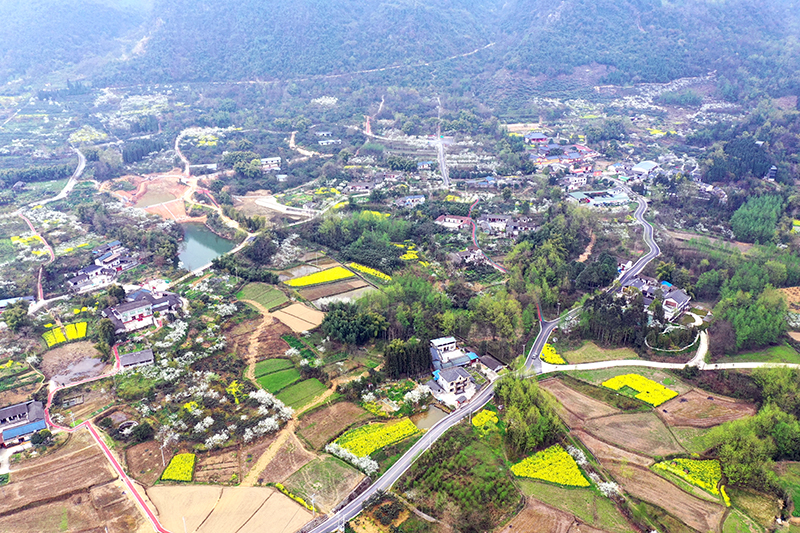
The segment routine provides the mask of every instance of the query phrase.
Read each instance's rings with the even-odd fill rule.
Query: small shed
[[[154,357],[152,349],[147,349],[139,351],[125,354],[119,356],[121,368],[129,368],[147,365],[154,363]]]

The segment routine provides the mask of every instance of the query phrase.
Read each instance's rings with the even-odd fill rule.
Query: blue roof
[[[477,360],[478,358],[477,354],[473,352],[470,352],[466,354],[469,359],[472,360]]]
[[[46,428],[47,426],[45,420],[41,420],[34,422],[2,431],[2,435],[3,441],[6,441],[38,431]]]
[[[666,281],[662,281],[661,284],[662,285],[670,287],[674,286],[672,284]]]

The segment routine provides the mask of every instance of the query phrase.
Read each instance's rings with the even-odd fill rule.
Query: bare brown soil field
[[[800,341],[800,332],[787,332],[787,333],[792,339],[796,341]]]
[[[262,332],[257,339],[258,345],[257,356],[253,362],[281,356],[289,349],[289,345],[280,337],[284,335],[291,334],[292,330],[273,317],[268,327],[263,328]],[[242,358],[247,360],[253,334],[256,329],[261,323],[263,319],[257,319],[244,322],[227,333],[226,337],[231,344],[235,352]]]
[[[162,463],[162,458],[159,443],[155,441],[148,441],[131,447],[126,450],[125,455],[127,466],[127,472],[138,481],[147,486],[152,486],[159,478],[165,467]],[[173,455],[171,446],[164,449],[164,461],[168,465]]]
[[[302,304],[296,303],[274,312],[273,315],[295,332],[300,332],[312,330],[320,325],[324,318],[324,313],[310,308]]]
[[[197,454],[197,463],[194,476],[195,481],[202,483],[227,484],[238,483],[241,479],[240,465],[237,451],[230,451],[224,450],[216,452],[205,452]]]
[[[145,212],[159,216],[166,220],[179,220],[184,221],[189,219],[185,209],[185,204],[183,199],[179,198],[168,202],[145,208]],[[198,220],[205,220],[201,217],[194,217]]]
[[[7,516],[0,517],[0,533],[51,533],[55,531],[70,533],[129,533],[147,533],[152,531],[152,526],[144,519],[139,510],[117,484],[112,482],[92,488],[90,491],[80,491],[61,500],[34,506]]]
[[[789,309],[795,310],[800,309],[800,286],[796,286],[794,287],[790,287],[779,289],[779,291],[782,295],[786,301]]]
[[[291,475],[316,457],[313,453],[308,452],[302,445],[295,434],[292,434],[277,452],[274,458],[264,470],[259,474],[258,478],[262,484],[283,482]]]
[[[335,295],[334,294],[335,298],[331,297],[333,299],[337,301],[354,301],[359,299],[368,293],[373,292],[377,290],[376,288],[370,285],[365,286],[360,288]],[[320,307],[320,299],[312,301],[315,307]]]
[[[297,434],[303,438],[315,449],[320,450],[329,442],[355,423],[367,420],[372,416],[369,412],[350,402],[339,402],[329,407],[316,411],[302,418],[299,423]]]
[[[11,470],[11,483],[3,487],[3,497],[0,501],[0,531],[90,531],[107,526],[111,532],[139,531],[145,519],[129,497],[125,496],[122,487],[113,481],[118,478],[87,431],[79,431],[71,436],[59,449],[40,457],[26,460]],[[28,524],[19,528],[14,524]],[[24,507],[28,508],[23,511],[14,512]]]
[[[278,436],[278,433],[273,433],[263,438],[256,443],[241,449],[242,479],[244,479],[256,464],[259,457],[268,449]]]
[[[553,378],[540,382],[540,386],[555,396],[564,407],[581,419],[585,420],[598,417],[612,415],[620,412],[620,411],[604,403],[584,395],[570,388],[560,379]]]
[[[38,383],[36,384],[30,384],[0,392],[0,405],[10,405],[26,401],[42,386],[46,386],[46,383]]]
[[[300,296],[305,299],[310,301],[339,294],[367,286],[369,284],[359,278],[355,280],[346,281],[325,285],[315,288],[304,289],[299,291]]]
[[[755,414],[756,410],[753,405],[701,391],[693,390],[660,405],[658,414],[666,423],[672,426],[687,426],[703,428],[713,427],[722,423]]]
[[[70,369],[80,362],[85,359],[99,358],[100,354],[94,347],[92,342],[88,341],[82,341],[63,345],[43,353],[41,370],[49,380],[55,375],[65,375],[69,373]],[[100,369],[92,375],[100,375],[104,367],[100,367]],[[93,377],[90,375],[86,375],[82,377]]]
[[[508,524],[504,528],[500,530],[500,533],[512,533],[518,531],[536,533],[569,533],[571,527],[576,520],[572,515],[549,506],[533,498],[528,497],[523,510]]]
[[[685,452],[658,416],[651,412],[643,413],[619,414],[587,421],[584,429],[600,439],[625,449],[649,455],[667,455]]]
[[[599,461],[604,464],[608,461],[614,461],[638,465],[643,467],[647,467],[655,462],[651,458],[630,452],[614,446],[600,440],[586,432],[581,430],[573,430],[571,433],[580,440]]]
[[[620,463],[610,462],[605,465],[625,491],[635,497],[652,503],[673,515],[691,527],[699,531],[718,531],[725,513],[725,508],[721,505],[699,499],[684,492],[668,481],[658,476],[647,469],[630,464],[624,465]]]
[[[166,529],[176,532],[183,531],[183,519],[186,519],[186,530],[213,533],[224,531],[234,531],[244,533],[267,531],[286,532],[295,531],[312,518],[311,513],[287,497],[271,488],[193,486],[156,486],[147,490],[148,495],[158,509],[159,519]],[[265,524],[270,525],[265,530]]]
[[[320,271],[321,269],[312,265],[304,264],[298,266],[287,269],[277,273],[280,281],[297,278],[312,274]]]

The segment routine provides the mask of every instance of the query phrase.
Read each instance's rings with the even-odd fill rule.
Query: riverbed
[[[235,246],[233,242],[220,237],[207,228],[204,224],[195,223],[182,224],[184,231],[184,239],[181,244],[178,256],[183,267],[191,271],[198,269],[208,264],[214,259],[230,251]]]

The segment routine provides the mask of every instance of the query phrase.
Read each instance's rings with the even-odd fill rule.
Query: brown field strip
[[[559,403],[576,416],[583,420],[620,413],[619,410],[604,403],[589,397],[574,390],[567,386],[562,380],[553,378],[540,382],[540,386],[552,394],[558,399]]]
[[[669,430],[654,412],[644,412],[646,413],[620,414],[586,421],[584,429],[601,440],[611,443],[621,448],[648,455],[666,455],[682,453],[686,451],[677,441]]]
[[[639,466],[646,467],[653,464],[654,460],[648,457],[627,451],[602,441],[582,430],[575,430],[570,433],[578,438],[600,462],[604,464],[608,461],[614,461],[634,464]]]
[[[361,279],[356,280],[344,281],[336,283],[324,285],[316,288],[303,289],[298,291],[301,297],[310,301],[343,293],[370,285]]]
[[[350,402],[339,402],[331,406],[321,409],[301,418],[297,434],[304,438],[313,448],[318,450],[353,424],[369,419],[372,415],[358,406]]]
[[[322,322],[324,318],[324,313],[312,309],[302,304],[296,303],[271,314],[278,319],[295,332],[301,332],[311,330],[319,326]]]
[[[693,390],[662,404],[659,408],[658,415],[668,424],[672,426],[688,426],[702,428],[709,428],[736,419],[756,414],[756,410],[753,405],[701,391]]]

